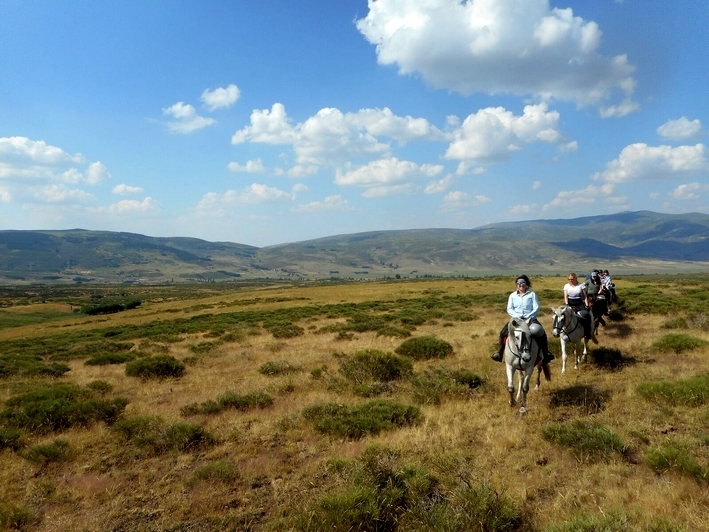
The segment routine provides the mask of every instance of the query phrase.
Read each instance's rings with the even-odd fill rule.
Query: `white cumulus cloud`
[[[449,189],[453,182],[453,176],[449,174],[443,178],[443,179],[431,182],[425,187],[424,193],[429,194],[434,194],[443,192]]]
[[[63,184],[53,184],[48,186],[32,187],[30,190],[32,196],[37,200],[41,202],[52,203],[62,203],[66,204],[84,202],[93,199],[93,195],[79,189],[72,189]]]
[[[562,136],[558,129],[559,113],[555,111],[547,111],[547,103],[541,103],[536,105],[526,105],[521,116],[516,116],[510,111],[500,107],[482,109],[466,118],[460,128],[453,132],[454,139],[448,148],[445,157],[451,159],[467,160],[487,163],[505,160],[529,143],[539,142],[557,144],[561,142]]]
[[[590,185],[583,189],[577,190],[560,191],[554,199],[542,207],[542,210],[547,211],[551,209],[565,209],[570,211],[580,205],[593,205],[598,203],[611,204],[616,208],[620,205],[624,205],[628,200],[625,196],[616,194],[615,185],[611,183],[607,183],[600,186]]]
[[[335,183],[341,186],[358,186],[363,187],[388,186],[422,178],[431,178],[443,172],[443,166],[426,164],[421,165],[408,161],[401,161],[394,157],[369,162],[369,164],[344,172],[340,170],[336,170]]]
[[[379,64],[397,66],[402,75],[418,74],[434,87],[452,90],[467,95],[477,92],[528,95],[572,101],[582,105],[597,105],[616,97],[630,98],[634,84],[632,76],[634,68],[622,53],[611,58],[598,53],[602,33],[597,24],[574,15],[572,9],[551,8],[548,0],[425,0],[378,0],[369,2],[369,13],[356,22],[358,30],[375,46]]]
[[[353,113],[344,113],[336,108],[324,108],[301,123],[293,124],[281,103],[275,103],[270,110],[253,110],[250,119],[250,125],[239,130],[231,137],[234,145],[248,142],[278,145],[288,144],[292,145],[298,165],[307,166],[337,165],[358,158],[369,158],[386,154],[390,151],[390,140],[402,144],[417,140],[445,140],[446,134],[422,118],[396,116],[389,108],[379,109],[363,109]]]
[[[230,162],[228,165],[228,169],[233,172],[254,173],[262,173],[266,171],[261,159],[260,158],[253,160],[249,160],[243,165],[236,162]]]
[[[166,124],[169,132],[173,133],[186,134],[206,127],[215,123],[214,119],[200,116],[192,105],[181,102],[177,102],[171,106],[163,109],[163,114],[175,118]]]
[[[307,212],[340,211],[351,211],[353,209],[348,200],[344,199],[343,196],[338,194],[325,197],[323,201],[316,201],[299,205],[291,210],[294,212]]]
[[[621,152],[618,158],[606,164],[606,169],[593,175],[592,179],[613,183],[640,182],[658,180],[671,180],[709,174],[709,161],[707,157],[707,148],[702,144],[673,147],[665,145],[657,146],[649,146],[643,143],[637,143],[625,147]]]
[[[196,207],[197,214],[201,216],[221,216],[225,215],[228,209],[236,205],[260,204],[269,202],[291,200],[294,198],[294,193],[290,193],[277,188],[258,183],[254,183],[249,186],[239,191],[231,189],[223,193],[210,192],[204,195],[198,203]]]
[[[227,108],[234,104],[240,97],[240,90],[235,84],[231,84],[224,88],[218,88],[214,90],[205,89],[201,95],[201,99],[209,111],[213,111],[222,108]]]
[[[691,201],[700,199],[704,195],[709,193],[709,184],[704,183],[692,182],[693,183],[683,184],[674,189],[671,195],[674,199],[686,201]]]
[[[119,184],[112,189],[112,194],[122,195],[126,195],[135,194],[143,192],[143,189],[140,187],[130,186],[126,184]]]
[[[673,140],[684,140],[698,138],[703,135],[703,128],[700,120],[696,119],[690,121],[687,117],[683,116],[681,118],[674,120],[669,120],[665,123],[657,128],[657,133],[661,136]]]
[[[136,200],[122,200],[116,203],[107,206],[89,209],[92,212],[99,214],[117,215],[132,214],[155,214],[160,211],[159,205],[152,197],[145,197],[142,201]]]

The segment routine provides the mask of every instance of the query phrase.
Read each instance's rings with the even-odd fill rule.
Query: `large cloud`
[[[643,143],[635,143],[624,148],[617,159],[607,163],[605,171],[594,174],[591,179],[613,183],[640,182],[658,180],[671,180],[709,174],[709,161],[707,157],[707,148],[702,144],[673,147],[665,145],[653,147]]]
[[[547,103],[542,103],[537,105],[526,105],[522,116],[515,116],[512,112],[500,107],[482,109],[466,118],[461,127],[454,132],[454,139],[444,156],[449,159],[470,160],[483,163],[504,160],[513,153],[522,149],[525,144],[537,142],[560,144],[563,136],[557,129],[560,114],[555,111],[547,111]]]
[[[597,24],[573,15],[572,9],[550,8],[548,0],[369,0],[369,11],[366,17],[357,21],[357,27],[367,40],[376,46],[378,61],[385,65],[397,65],[401,74],[418,74],[435,87],[452,90],[467,95],[477,92],[528,95],[572,101],[582,105],[602,105],[613,98],[621,97],[624,103],[605,109],[604,116],[623,115],[638,108],[630,99],[634,88],[633,67],[624,55],[606,57],[598,53],[602,33]]]
[[[323,108],[315,115],[300,123],[294,125],[287,115],[283,104],[275,103],[270,110],[254,110],[251,115],[250,125],[236,132],[232,138],[233,145],[250,142],[278,145],[289,144],[293,146],[297,163],[305,167],[312,165],[336,165],[358,158],[369,158],[387,153],[391,147],[388,143],[380,141],[378,137],[386,137],[402,144],[414,140],[443,140],[445,135],[423,118],[403,117],[396,116],[390,109],[363,109],[355,113],[345,113],[335,108]]]
[[[554,199],[542,207],[543,212],[553,209],[554,211],[563,210],[570,212],[578,212],[578,205],[589,205],[604,204],[616,210],[627,204],[627,197],[616,193],[614,184],[609,183],[599,186],[589,185],[585,188],[580,190],[574,190],[560,191]]]
[[[395,185],[399,186],[403,183],[407,183],[422,178],[431,178],[441,174],[444,166],[427,164],[421,165],[408,161],[402,161],[394,157],[371,161],[370,163],[344,172],[340,170],[336,171],[335,183],[341,186],[356,186],[368,188],[375,187],[389,187]]]
[[[240,205],[257,204],[278,201],[289,201],[295,199],[296,193],[308,189],[300,184],[294,185],[291,192],[287,192],[283,190],[263,184],[258,183],[254,183],[240,191],[230,189],[223,193],[210,192],[204,195],[197,205],[196,209],[198,216],[224,216],[228,210],[236,205]]]

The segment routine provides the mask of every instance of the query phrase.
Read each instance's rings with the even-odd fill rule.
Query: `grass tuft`
[[[709,375],[703,375],[675,381],[665,381],[639,384],[636,389],[639,395],[648,400],[662,405],[696,407],[704,406],[709,401]]]
[[[421,415],[420,410],[414,406],[402,404],[387,400],[374,400],[358,406],[350,406],[333,403],[325,403],[313,405],[303,410],[303,417],[312,422],[315,428],[319,432],[343,438],[354,439],[359,439],[367,435],[375,435],[383,431],[416,424],[420,421]]]
[[[558,445],[569,448],[579,460],[600,461],[606,461],[618,456],[625,458],[629,456],[629,449],[617,434],[600,424],[592,422],[585,422],[581,420],[575,420],[569,423],[558,423],[545,426],[542,430],[542,435],[544,439]]]
[[[661,352],[672,352],[679,354],[683,352],[692,350],[709,345],[709,342],[683,333],[669,333],[656,340],[652,345],[652,347]]]
[[[386,382],[397,380],[410,375],[413,371],[413,364],[410,359],[402,356],[373,349],[356,352],[354,356],[342,362],[339,369],[340,373],[346,378],[356,384],[361,384],[373,380],[375,381]]]
[[[150,379],[180,378],[184,373],[186,368],[184,363],[169,355],[157,355],[132,361],[127,364],[125,372],[127,376],[138,377],[145,380]]]
[[[411,378],[413,399],[417,404],[440,404],[444,397],[469,397],[471,391],[482,385],[483,381],[481,377],[465,369],[452,370],[447,368],[436,368],[427,370]]]
[[[433,336],[423,336],[406,340],[394,350],[397,354],[409,357],[415,360],[423,360],[444,358],[453,354],[453,346],[444,340],[439,339]]]
[[[645,462],[655,473],[662,474],[672,471],[694,479],[699,482],[709,483],[709,468],[703,466],[699,464],[694,456],[685,448],[679,445],[675,442],[669,442],[664,445],[648,450],[644,455]]]

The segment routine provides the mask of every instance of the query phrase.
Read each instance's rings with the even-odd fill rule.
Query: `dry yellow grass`
[[[448,398],[439,405],[423,405],[421,424],[351,441],[319,434],[298,415],[307,406],[327,401],[355,404],[365,401],[349,388],[332,390],[327,379],[313,379],[310,371],[325,366],[336,377],[341,356],[365,349],[393,351],[403,340],[370,332],[356,333],[351,340],[340,340],[333,334],[315,334],[317,328],[337,320],[320,319],[298,323],[306,330],[303,336],[280,340],[263,330],[238,342],[227,342],[196,358],[188,347],[209,339],[200,334],[185,335],[183,342],[169,344],[169,353],[179,359],[197,358],[181,378],[147,382],[125,376],[125,365],[87,366],[82,359],[68,362],[72,370],[59,380],[84,385],[99,379],[112,384],[115,394],[130,400],[124,416],[157,415],[169,423],[188,421],[203,424],[218,442],[206,450],[189,453],[170,452],[156,456],[140,455],[103,424],[56,434],[29,437],[32,446],[65,437],[72,449],[68,460],[39,466],[8,450],[0,450],[0,501],[29,508],[38,519],[25,529],[43,531],[150,530],[286,530],[294,517],[326,494],[346,488],[326,465],[331,458],[357,459],[366,447],[376,442],[399,451],[406,462],[420,464],[438,475],[461,476],[488,482],[523,508],[536,530],[568,520],[573,511],[599,515],[620,508],[647,524],[662,516],[685,531],[709,531],[709,485],[672,473],[657,475],[642,462],[643,450],[672,438],[689,443],[700,464],[709,468],[709,413],[706,408],[662,407],[645,401],[634,391],[641,381],[674,380],[709,373],[709,351],[706,347],[678,355],[657,354],[649,346],[665,332],[659,328],[667,316],[639,314],[601,330],[601,346],[617,348],[636,362],[614,372],[586,364],[561,376],[559,359],[552,364],[553,380],[529,395],[527,416],[521,418],[508,406],[504,367],[488,359],[506,315],[503,308],[474,306],[475,321],[450,323],[439,319],[417,327],[414,336],[433,335],[452,344],[455,355],[442,361],[415,362],[415,372],[440,366],[470,369],[486,381],[468,400]],[[40,337],[72,329],[112,327],[203,314],[381,300],[411,299],[433,292],[447,296],[510,292],[510,280],[440,280],[415,282],[276,287],[231,291],[209,298],[146,303],[134,311],[98,318],[73,318],[69,328],[53,324],[0,329],[0,340]],[[588,461],[543,439],[541,428],[547,424],[576,418],[593,419],[617,433],[633,449],[635,460]],[[228,391],[243,393],[263,390],[275,398],[273,406],[244,412],[227,410],[215,415],[181,416],[181,407],[211,400]],[[573,385],[592,386],[611,393],[606,409],[592,416],[574,408],[551,408],[552,394]],[[222,460],[236,465],[238,477],[227,482],[193,479],[198,469]],[[287,375],[265,376],[258,369],[265,362],[282,360],[299,370]],[[0,399],[6,400],[28,382],[0,381]],[[534,290],[560,290],[560,277],[534,279]],[[394,384],[391,399],[412,403],[405,383]],[[708,331],[691,331],[693,335],[709,341]],[[619,294],[638,281],[619,283]],[[550,333],[548,311],[541,321]],[[546,308],[561,301],[541,301]],[[234,304],[252,300],[248,307]]]

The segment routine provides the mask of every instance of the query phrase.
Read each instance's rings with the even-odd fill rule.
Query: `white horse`
[[[567,305],[563,305],[557,308],[551,307],[553,321],[552,336],[560,338],[562,357],[562,375],[566,373],[567,350],[567,345],[572,344],[574,348],[575,360],[575,364],[574,369],[578,370],[583,355],[583,362],[586,362],[588,351],[588,340],[584,335],[584,329],[580,319],[577,315],[573,308]],[[594,332],[591,339],[594,343],[598,343]],[[593,315],[591,311],[591,326],[593,331]],[[581,352],[581,345],[583,342],[583,352]]]
[[[535,390],[539,390],[541,372],[544,371],[546,381],[551,381],[551,371],[548,365],[543,362],[543,356],[536,342],[532,340],[532,335],[527,324],[523,319],[511,318],[507,328],[509,332],[505,348],[505,359],[509,398],[509,404],[512,408],[521,399],[520,415],[526,414],[526,400],[531,378],[535,365],[539,366]],[[514,373],[519,371],[519,389],[515,399]]]

